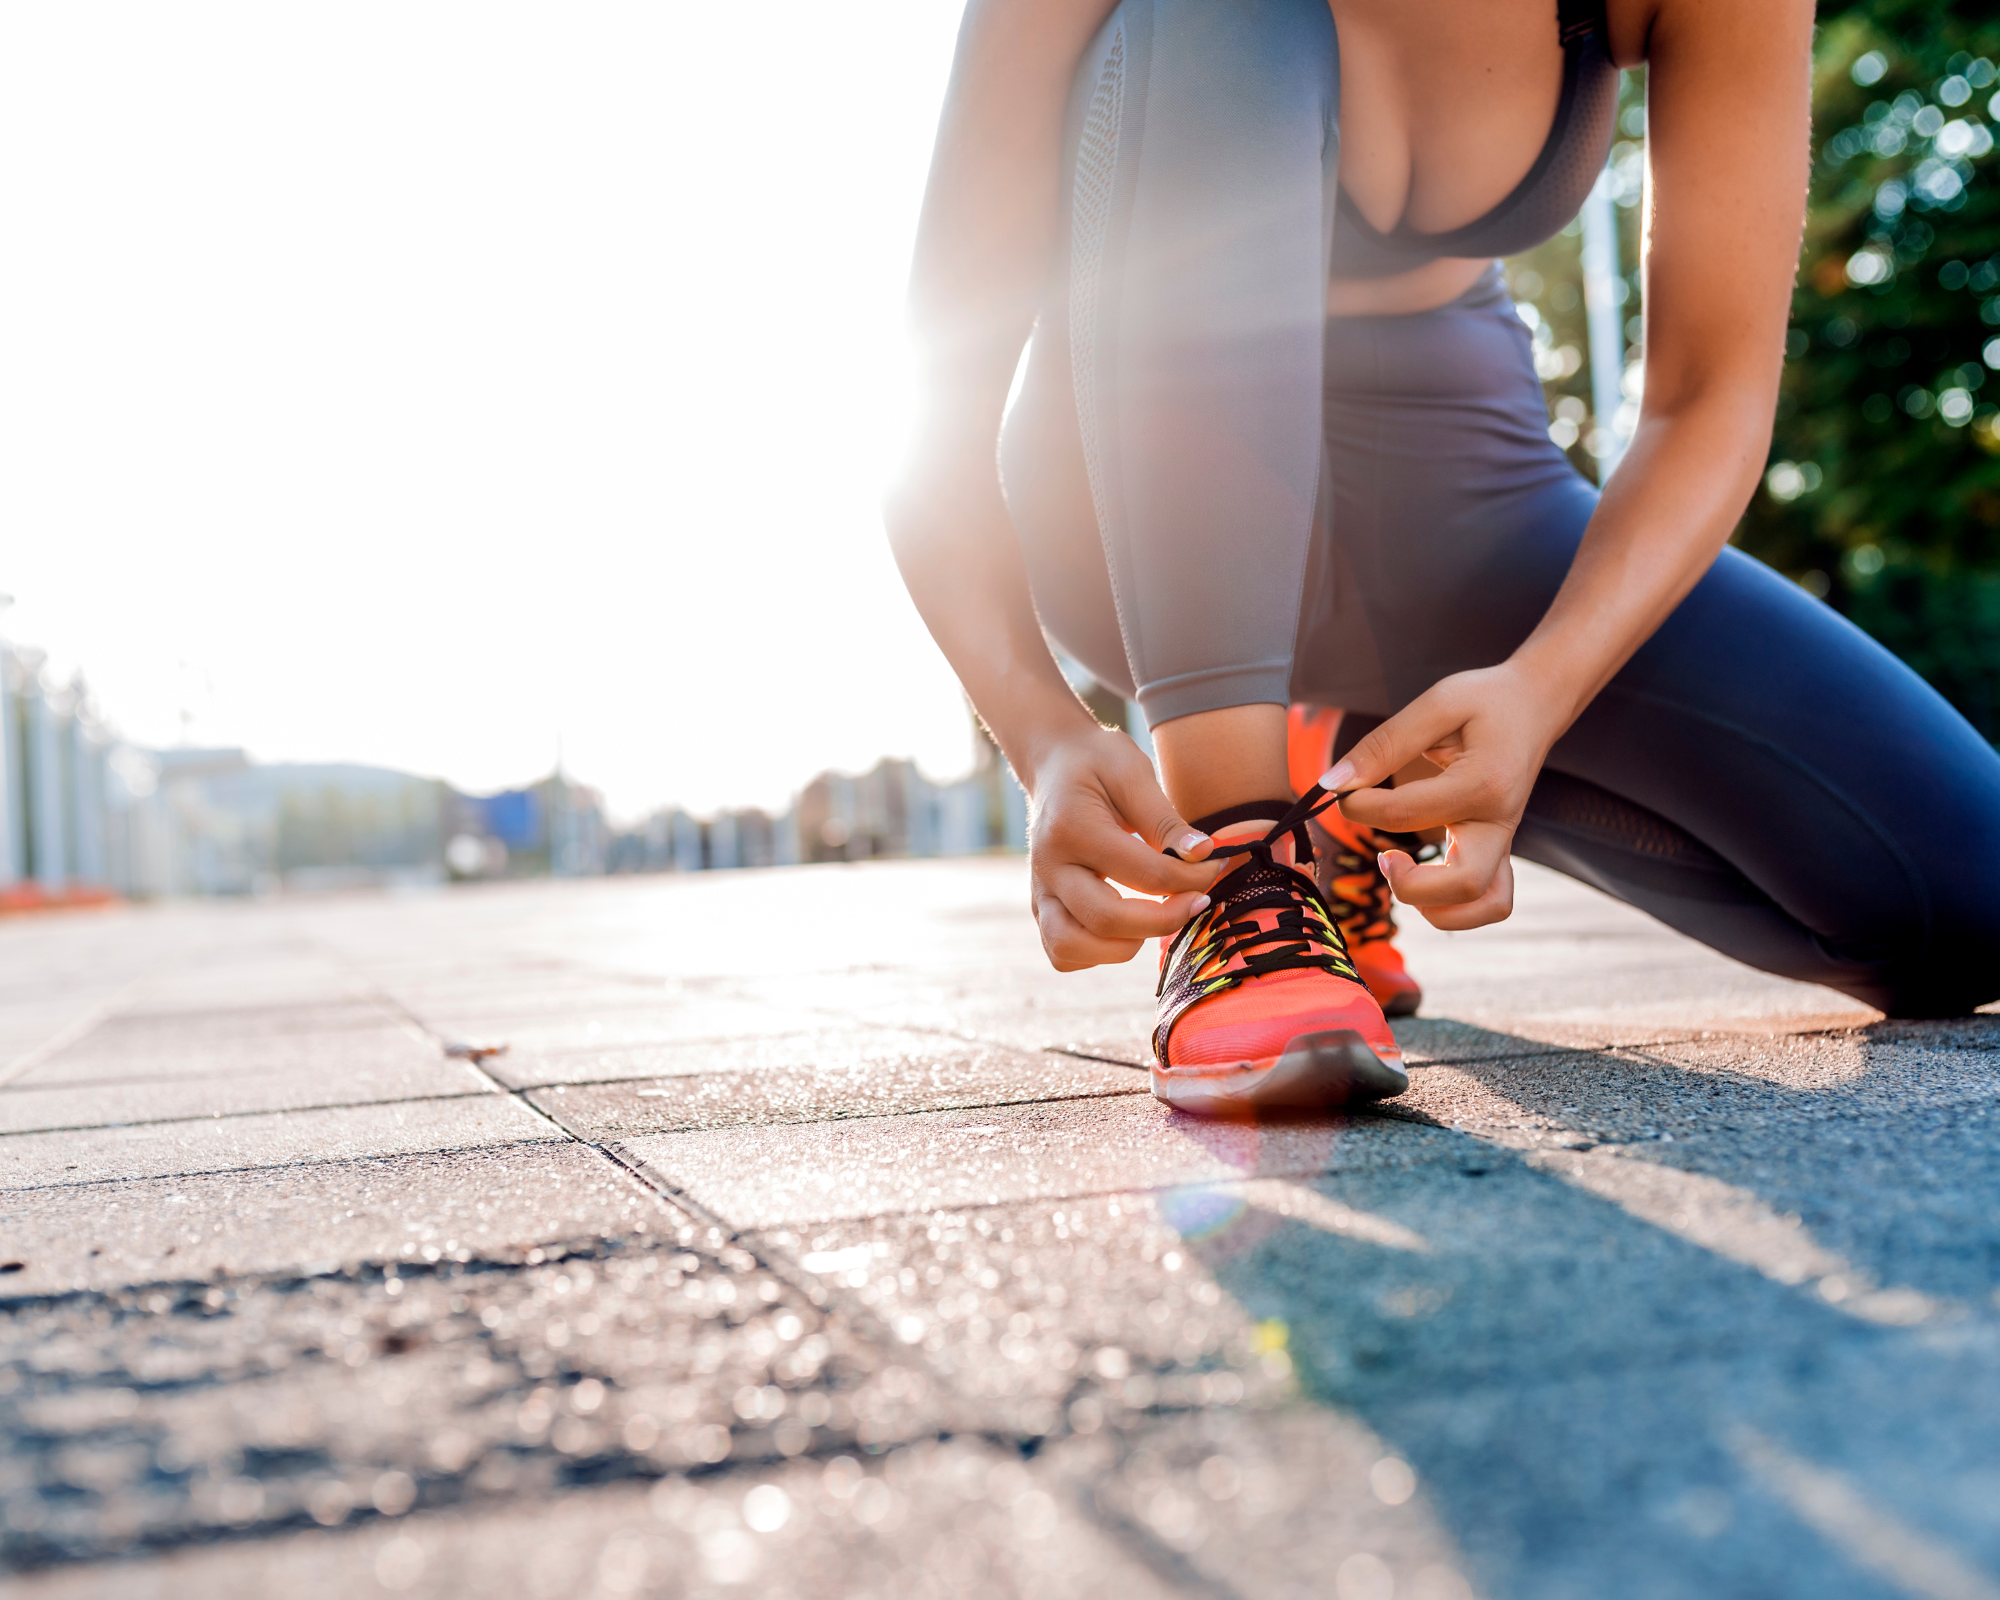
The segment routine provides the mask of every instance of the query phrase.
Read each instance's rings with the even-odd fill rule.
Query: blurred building
[[[680,808],[670,808],[656,813],[637,826],[613,837],[608,850],[606,870],[619,873],[715,870],[789,865],[798,862],[794,809],[776,818],[756,807],[724,811],[703,822]]]
[[[42,653],[0,642],[0,908],[83,902],[106,897],[114,866],[111,832],[117,820],[109,803],[114,740],[102,722],[80,677],[61,685],[50,676]]]
[[[548,875],[566,877],[598,876],[611,869],[619,840],[607,821],[600,793],[557,772],[535,784],[486,796],[474,796],[448,791],[443,862],[454,880]]]
[[[800,860],[814,862],[964,855],[1025,847],[1025,800],[992,745],[982,742],[980,759],[972,775],[949,784],[934,783],[908,760],[885,759],[859,777],[827,772],[812,780],[795,804]]]
[[[119,892],[141,898],[259,894],[284,889],[308,891],[434,883],[445,878],[443,831],[450,791],[441,783],[392,770],[354,764],[253,764],[241,749],[179,749],[151,752],[127,750],[122,782],[111,790],[118,821],[111,834],[121,865],[110,881]]]
[[[885,759],[864,774],[822,773],[779,816],[747,807],[698,818],[679,808],[664,809],[625,831],[610,827],[600,794],[559,771],[536,783],[484,796],[464,794],[438,780],[356,763],[260,764],[238,748],[143,749],[120,740],[100,717],[81,679],[55,683],[40,652],[0,643],[0,910],[85,903],[114,897],[233,896],[525,877],[760,868],[803,863],[965,855],[1026,848],[1026,799],[990,740],[981,735],[974,771],[962,780],[937,784],[907,760]]]

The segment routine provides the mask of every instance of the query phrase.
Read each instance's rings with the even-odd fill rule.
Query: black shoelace
[[[1297,863],[1301,869],[1315,858],[1307,823],[1336,802],[1337,796],[1315,783],[1261,838],[1233,845],[1217,845],[1211,857],[1248,856],[1211,889],[1212,907],[1189,922],[1170,945],[1156,994],[1165,995],[1169,976],[1186,961],[1183,981],[1203,996],[1255,976],[1289,969],[1316,968],[1351,981],[1359,981],[1330,908],[1316,884],[1303,871],[1277,861],[1273,850],[1288,833],[1293,837]],[[1256,918],[1258,913],[1272,913],[1272,926],[1262,926]],[[1166,854],[1185,860],[1171,848]]]

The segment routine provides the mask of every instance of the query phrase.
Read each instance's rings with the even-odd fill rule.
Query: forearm
[[[1564,583],[1540,624],[1515,653],[1510,664],[1528,675],[1547,699],[1551,740],[1565,730],[1702,577],[1728,540],[1754,488],[1768,449],[1770,408],[1760,384],[1745,384],[1657,417],[1643,418],[1621,467],[1609,482]]]
[[[1096,730],[1095,720],[1068,685],[1050,654],[1034,609],[1025,563],[1001,494],[989,446],[982,475],[974,462],[945,463],[905,484],[890,501],[885,516],[893,552],[916,607],[1016,774],[1032,793],[1043,756],[1060,739]]]
[[[1063,113],[1077,61],[1114,0],[971,0],[967,7],[920,221],[908,298],[922,429],[884,514],[900,570],[921,615],[1017,774],[1033,789],[1043,756],[1056,741],[1097,727],[1056,666],[1039,629],[1022,554],[1001,494],[995,453],[1005,396],[1044,296],[1059,233],[1060,159]]]

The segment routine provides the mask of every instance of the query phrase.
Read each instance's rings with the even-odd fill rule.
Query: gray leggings
[[[1324,305],[1337,150],[1339,57],[1325,0],[1124,0],[1084,58],[1068,127],[1070,233],[1002,439],[1002,474],[1045,628],[1101,681],[1138,700],[1151,723],[1238,704],[1308,701],[1378,716],[1393,713],[1445,675],[1503,660],[1539,621],[1564,577],[1598,497],[1551,442],[1529,340],[1496,272],[1438,311],[1328,320]],[[1515,843],[1516,853],[1583,879],[1749,965],[1840,989],[1896,1015],[1956,1014],[2000,995],[2000,758],[1940,697],[1879,645],[1759,562],[1730,549],[1553,750]]]

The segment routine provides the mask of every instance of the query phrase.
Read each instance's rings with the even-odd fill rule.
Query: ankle
[[[1280,799],[1288,806],[1293,796],[1286,755],[1286,707],[1261,704],[1226,708],[1173,719],[1153,730],[1164,786],[1180,815],[1190,820],[1249,804]]]

